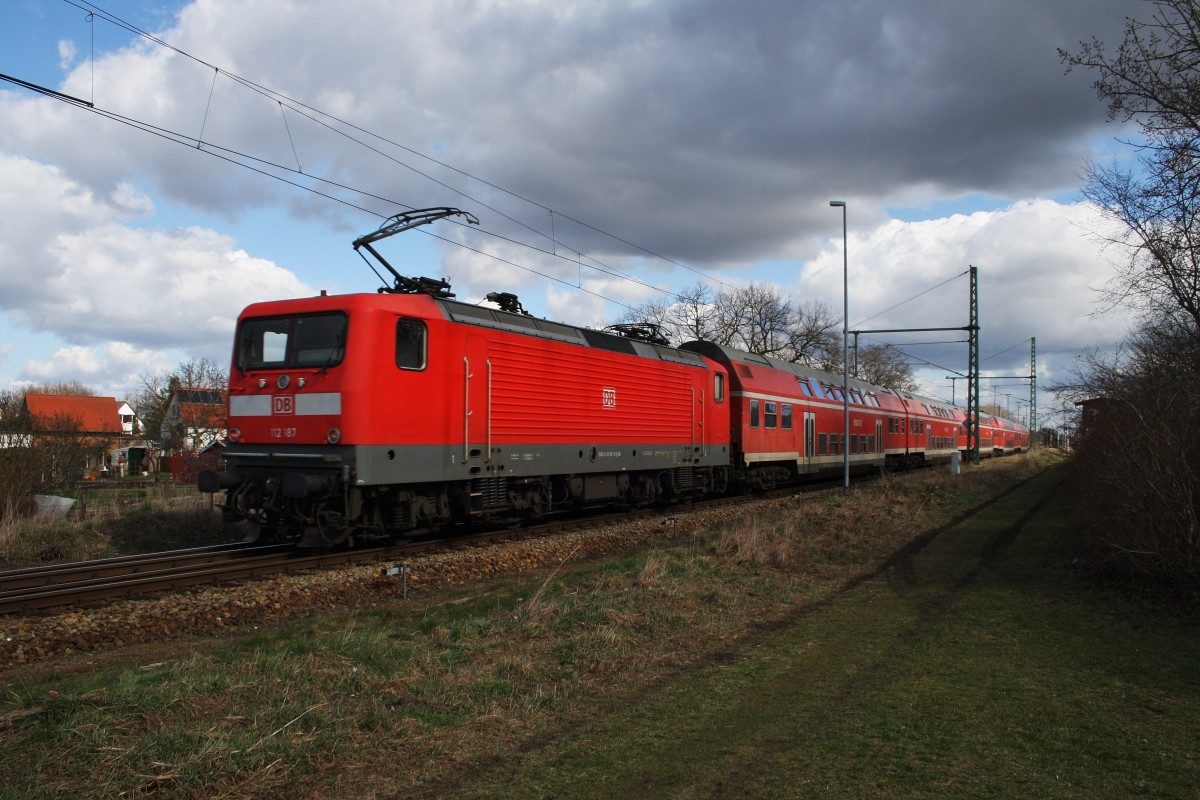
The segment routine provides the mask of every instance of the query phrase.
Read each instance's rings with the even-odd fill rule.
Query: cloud
[[[98,107],[193,139],[188,147],[23,90],[0,91],[0,307],[18,326],[55,335],[63,351],[31,371],[120,362],[109,343],[157,353],[226,356],[233,317],[250,300],[306,295],[329,278],[312,242],[364,231],[405,207],[452,205],[479,215],[482,231],[435,226],[439,234],[475,249],[439,244],[405,274],[449,275],[462,299],[475,302],[491,291],[514,291],[555,318],[599,326],[619,308],[569,287],[578,285],[632,306],[657,296],[653,288],[694,283],[675,261],[731,282],[774,280],[801,299],[817,297],[840,309],[841,252],[829,198],[851,203],[852,320],[889,307],[975,264],[980,267],[984,346],[1037,335],[1046,356],[1121,337],[1123,326],[1094,321],[1086,288],[1101,283],[1109,268],[1082,231],[1095,220],[1087,208],[1028,198],[1061,196],[1077,185],[1080,164],[1111,129],[1086,73],[1064,74],[1056,50],[1093,37],[1116,43],[1126,17],[1147,13],[1142,0],[1107,0],[1078,4],[1023,0],[982,6],[953,0],[745,0],[564,0],[316,3],[207,0],[184,5],[176,18],[147,29],[200,60],[136,39],[81,61],[85,42],[56,44],[65,93],[94,99]],[[888,220],[888,207],[921,205],[969,195],[993,197],[1006,208],[916,224]],[[965,286],[953,283],[915,314],[908,305],[869,323],[882,328],[965,316]],[[323,193],[325,198],[244,168],[244,164]],[[263,218],[282,228],[259,231]]]
[[[180,362],[169,351],[147,348],[137,348],[121,342],[110,342],[105,344],[92,346],[72,346],[60,348],[47,359],[32,359],[25,363],[19,377],[28,384],[36,385],[78,382],[95,389],[98,393],[123,399],[131,395],[138,388],[140,375],[168,371]]]
[[[98,105],[204,141],[204,149],[239,161],[242,153],[371,192],[385,201],[314,183],[317,188],[388,215],[407,206],[457,205],[479,213],[485,228],[533,243],[551,230],[544,205],[558,210],[562,244],[602,259],[631,252],[628,245],[568,221],[571,217],[689,263],[710,267],[784,256],[827,223],[815,198],[844,197],[877,214],[894,199],[982,191],[1013,198],[1071,187],[1105,114],[1081,74],[1064,76],[1055,48],[1118,33],[1125,14],[1143,7],[1133,0],[1107,0],[1081,7],[1028,0],[985,7],[948,1],[859,3],[758,0],[732,6],[722,0],[598,3],[570,0],[513,3],[359,4],[356,8],[284,1],[249,5],[216,1],[187,5],[163,38],[199,58],[310,104],[322,103],[361,130],[301,108],[283,111],[278,100],[207,66],[142,42],[97,59],[94,86]],[[335,224],[358,211],[311,199],[212,157],[37,99],[9,97],[1,110],[15,122],[0,132],[7,145],[48,157],[98,193],[108,194],[131,168],[150,177],[165,199],[222,215],[291,197],[298,215],[322,214]],[[63,81],[66,90],[91,96],[91,67],[82,64]],[[491,187],[397,147],[438,156],[491,182]],[[373,20],[369,25],[343,25],[346,13]],[[538,205],[496,191],[494,185],[512,189]],[[96,146],[78,148],[81,134]]]
[[[292,273],[238,249],[229,236],[198,227],[164,230],[127,225],[152,212],[150,199],[126,184],[119,184],[110,197],[101,197],[66,177],[60,169],[15,156],[0,154],[0,172],[8,177],[0,186],[0,243],[0,307],[18,326],[34,331],[51,331],[78,348],[63,351],[55,360],[66,364],[70,352],[86,358],[100,342],[109,347],[143,349],[180,348],[198,356],[225,352],[237,313],[251,301],[316,293]]]
[[[58,45],[59,59],[59,68],[64,71],[69,69],[75,58],[76,52],[76,47],[74,43],[68,40],[60,40]]]
[[[1086,203],[1063,204],[1044,199],[1018,202],[1005,209],[919,222],[894,221],[848,238],[851,329],[864,330],[907,328],[962,327],[969,322],[969,278],[964,274],[971,265],[978,269],[982,368],[996,374],[1016,374],[1013,370],[1029,369],[1029,338],[1036,337],[1040,369],[1052,364],[1063,370],[1083,348],[1111,349],[1128,333],[1128,320],[1119,314],[1102,314],[1096,289],[1111,274],[1112,265],[1099,240],[1110,225],[1096,208]],[[813,297],[836,309],[840,318],[842,257],[840,236],[809,264],[791,290],[801,297]],[[965,344],[907,347],[902,343],[965,339],[966,332],[863,334],[863,342],[896,344],[908,352],[949,369],[965,371],[967,354]]]

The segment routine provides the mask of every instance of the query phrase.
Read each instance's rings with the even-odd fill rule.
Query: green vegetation
[[[81,561],[119,555],[221,543],[237,539],[237,532],[222,523],[210,497],[201,495],[192,486],[178,486],[165,482],[146,487],[141,481],[132,479],[101,488],[91,488],[59,493],[76,501],[66,515],[55,517],[10,517],[0,521],[0,566],[7,567],[40,563]]]
[[[5,676],[8,692],[0,708],[0,796],[298,797],[1067,797],[1190,796],[1198,781],[1195,707],[1200,707],[1195,619],[1140,601],[1103,594],[1071,572],[1076,533],[1053,495],[1061,471],[1022,457],[991,464],[954,479],[939,473],[877,484],[846,500],[837,495],[783,502],[707,530],[682,531],[646,551],[389,607],[310,620],[228,644],[126,653],[129,663],[53,667]],[[931,537],[921,534],[990,499],[992,504]]]

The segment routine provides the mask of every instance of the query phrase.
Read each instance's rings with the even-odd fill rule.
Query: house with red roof
[[[87,434],[120,436],[123,432],[121,416],[119,411],[122,404],[110,397],[39,394],[28,393],[25,397],[25,407],[36,429],[43,431],[66,432]]]
[[[162,469],[170,472],[176,482],[194,484],[199,471],[205,469],[219,469],[227,426],[226,394],[223,390],[180,386],[172,391],[162,422],[159,439],[163,449]]]
[[[36,446],[40,438],[59,436],[77,437],[94,452],[88,456],[86,469],[98,469],[104,466],[104,453],[109,449],[128,443],[132,436],[132,419],[127,429],[122,416],[131,411],[126,404],[111,397],[28,393],[25,397],[25,406],[33,431],[24,446]]]
[[[226,392],[217,389],[182,387],[173,390],[164,416],[160,437],[164,450],[170,453],[197,453],[219,444],[224,440],[226,425]]]

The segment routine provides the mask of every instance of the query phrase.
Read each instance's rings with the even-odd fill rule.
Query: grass
[[[226,542],[239,537],[220,518],[210,497],[199,495],[194,487],[182,487],[164,483],[153,487],[93,489],[77,492],[76,503],[65,516],[20,518],[11,515],[0,518],[0,568],[30,564],[80,561],[133,553],[173,549]]]
[[[876,485],[850,498],[806,498],[665,540],[642,552],[383,608],[314,619],[221,646],[179,648],[105,666],[71,665],[7,677],[7,695],[0,703],[0,797],[118,796],[191,797],[791,797],[1190,797],[1198,780],[1195,707],[1200,706],[1195,619],[1096,591],[1070,573],[1074,534],[1067,514],[1049,504],[1017,531],[1011,526],[1054,480],[1054,470],[862,581],[906,542],[1044,467],[1033,460],[1008,460],[954,480],[934,474]]]

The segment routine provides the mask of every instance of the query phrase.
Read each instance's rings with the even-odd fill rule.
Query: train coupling
[[[236,487],[241,483],[243,477],[229,472],[219,472],[211,470],[204,470],[199,473],[197,480],[198,490],[202,493],[212,494]]]

